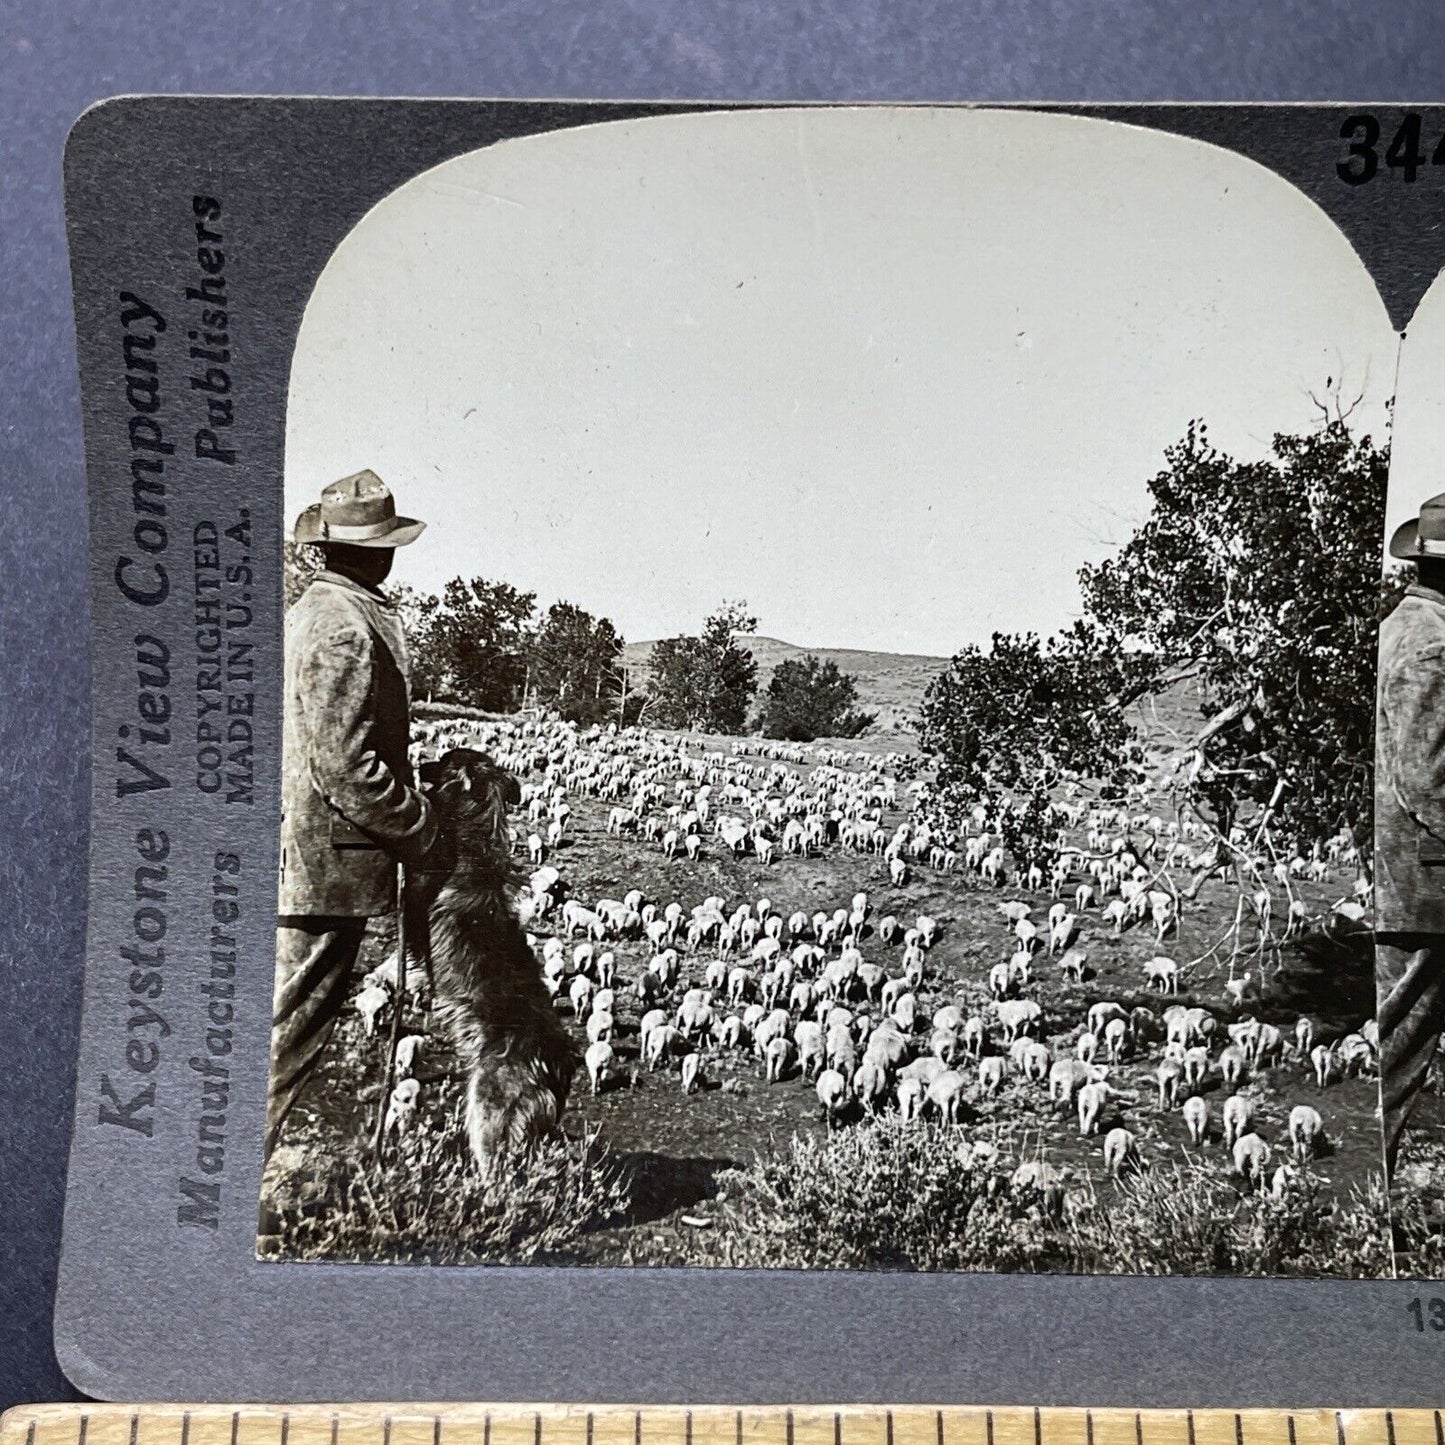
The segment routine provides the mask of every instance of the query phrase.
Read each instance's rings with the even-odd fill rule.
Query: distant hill
[[[923,694],[935,676],[948,666],[949,658],[838,648],[807,648],[771,637],[750,635],[738,637],[738,642],[750,651],[758,666],[759,695],[765,691],[774,669],[783,661],[811,655],[836,664],[841,671],[857,677],[859,706],[863,711],[876,714],[880,728],[896,731],[914,731]],[[653,643],[647,641],[626,644],[623,657],[629,666],[645,669]]]
[[[841,648],[807,648],[771,637],[748,635],[737,640],[750,651],[758,665],[758,699],[763,694],[778,663],[808,655],[835,662],[841,671],[857,677],[860,709],[878,715],[877,731],[912,733],[916,731],[918,712],[924,693],[936,675],[948,667],[950,659],[936,656],[901,654]],[[1203,723],[1193,683],[1180,683],[1160,694],[1140,701],[1130,709],[1131,719],[1151,745],[1168,751],[1196,733]],[[646,671],[653,641],[627,643],[623,656],[628,666]]]

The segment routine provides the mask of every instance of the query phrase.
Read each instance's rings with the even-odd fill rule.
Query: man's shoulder
[[[1394,662],[1402,665],[1445,655],[1445,605],[1414,593],[1407,593],[1380,625],[1381,660],[1383,666]]]
[[[375,624],[365,600],[358,592],[331,584],[324,578],[315,578],[293,605],[287,617],[287,626],[293,642],[308,640],[340,642],[352,637],[369,642],[375,635]]]

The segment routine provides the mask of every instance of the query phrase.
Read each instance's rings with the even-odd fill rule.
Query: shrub
[[[586,1234],[622,1217],[630,1206],[625,1174],[611,1155],[590,1143],[558,1139],[537,1149],[525,1162],[497,1175],[483,1178],[453,1140],[423,1136],[407,1140],[400,1154],[379,1171],[369,1158],[354,1151],[343,1157],[325,1156],[314,1178],[290,1182],[285,1197],[270,1200],[278,1227],[257,1251],[276,1259],[450,1264],[568,1262]]]
[[[1203,1275],[1388,1277],[1392,1267],[1385,1191],[1377,1179],[1341,1201],[1330,1201],[1317,1177],[1308,1174],[1280,1200],[1267,1193],[1241,1194],[1229,1178],[1206,1166],[1191,1163],[1146,1171],[1119,1181],[1110,1200],[1091,1194],[1070,1216],[1071,1267],[1081,1272],[1141,1275]]]
[[[823,1141],[795,1137],[786,1153],[723,1175],[717,1229],[686,1238],[668,1259],[647,1262],[803,1269],[889,1269],[906,1271],[1025,1270],[1049,1267],[1050,1243],[1031,1201],[1015,1197],[988,1157],[948,1127],[889,1117],[836,1132]]]

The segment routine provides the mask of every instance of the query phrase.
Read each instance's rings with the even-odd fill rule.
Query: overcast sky
[[[1400,354],[1398,387],[1394,421],[1387,526],[1388,533],[1401,522],[1417,514],[1423,500],[1445,491],[1445,288],[1445,280],[1437,279],[1421,302],[1407,327]]]
[[[672,117],[594,126],[475,151],[416,178],[373,209],[337,251],[308,306],[295,358],[288,415],[287,504],[291,518],[331,479],[370,465],[430,530],[401,556],[395,577],[433,591],[454,574],[492,577],[611,616],[630,640],[692,631],[722,598],[747,598],[765,632],[797,643],[947,654],[998,629],[1054,631],[1078,611],[1077,568],[1106,555],[1146,513],[1145,485],[1192,416],[1204,417],[1215,443],[1244,458],[1263,454],[1274,431],[1305,428],[1328,377],[1367,397],[1355,420],[1381,435],[1398,349],[1380,300],[1347,242],[1310,201],[1259,166],[1211,147],[1106,122],[1020,112],[814,110]]]

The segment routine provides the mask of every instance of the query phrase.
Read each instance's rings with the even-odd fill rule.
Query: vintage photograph
[[[268,1124],[256,1251],[263,1260],[1378,1277],[1394,1270],[1382,1140],[1376,956],[1386,1054],[1385,1132],[1396,1173],[1433,1166],[1440,949],[1429,904],[1435,747],[1427,732],[1444,629],[1445,504],[1430,448],[1391,481],[1399,605],[1378,631],[1398,337],[1350,242],[1299,190],[1230,151],[1116,122],[1037,112],[832,108],[677,115],[596,124],[470,152],[413,178],[366,214],[333,255],[308,302],[292,365],[287,413],[283,800]],[[1426,389],[1437,368],[1412,330],[1401,376]],[[1375,777],[1376,637],[1399,685],[1381,673],[1380,788]]]
[[[1402,343],[1395,420],[1399,441],[1391,462],[1388,504],[1388,538],[1380,631],[1376,735],[1375,946],[1385,1158],[1393,1203],[1397,1265],[1402,1275],[1438,1278],[1445,1264],[1445,1064],[1440,1045],[1445,1022],[1445,501],[1440,460],[1445,453],[1445,403],[1438,382],[1445,359],[1445,289],[1437,281],[1424,297]]]

